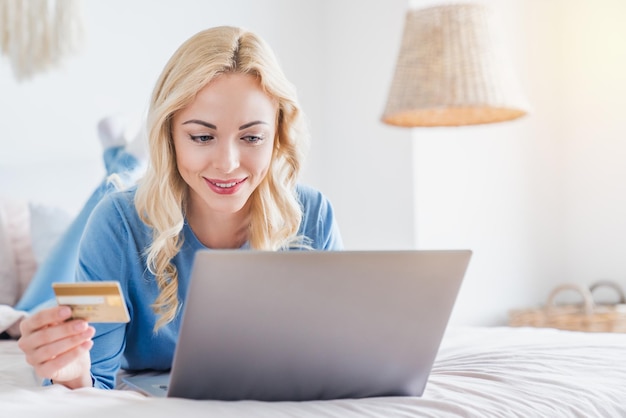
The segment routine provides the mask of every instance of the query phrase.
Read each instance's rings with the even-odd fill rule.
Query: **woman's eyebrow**
[[[217,129],[216,125],[200,120],[196,119],[192,119],[182,123],[183,125],[190,124],[198,124],[206,127],[212,129]],[[242,130],[258,124],[261,124],[268,125],[266,122],[262,121],[252,121],[240,126],[239,129]]]
[[[258,124],[263,124],[268,125],[266,122],[262,121],[254,121],[250,122],[240,126],[239,129],[242,130]]]
[[[206,127],[212,129],[216,130],[217,128],[215,125],[201,120],[193,119],[191,120],[189,120],[182,123],[183,125],[190,124],[198,124]]]

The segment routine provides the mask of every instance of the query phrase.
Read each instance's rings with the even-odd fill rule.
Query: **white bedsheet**
[[[366,417],[378,418],[401,417],[626,417],[626,334],[583,333],[531,328],[451,328],[444,339],[423,397],[397,397],[311,402],[288,402],[270,403],[249,401],[229,402],[147,398],[135,392],[122,390],[107,391],[90,388],[71,391],[59,385],[41,388],[14,341],[0,341],[0,416],[5,417],[62,417],[115,418],[144,416],[153,418],[222,417],[335,417],[339,418]]]

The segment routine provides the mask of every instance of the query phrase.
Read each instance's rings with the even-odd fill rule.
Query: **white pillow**
[[[37,268],[37,263],[34,256],[31,243],[30,224],[30,211],[26,201],[15,199],[0,199],[0,208],[2,208],[3,218],[2,222],[4,239],[6,240],[4,245],[8,245],[9,250],[5,249],[3,257],[6,257],[3,270],[5,275],[0,278],[2,282],[2,303],[14,304],[19,299],[29,283]],[[13,268],[13,273],[9,270]]]
[[[0,205],[0,305],[8,305],[13,306],[17,300],[17,296],[19,287],[18,282],[17,273],[11,239],[9,235],[7,220],[7,216],[4,209],[4,205]]]
[[[33,253],[36,261],[38,265],[42,263],[63,233],[67,230],[72,220],[72,216],[67,212],[60,208],[38,203],[31,203],[29,205],[31,238]]]
[[[43,262],[52,248],[72,221],[72,216],[64,210],[44,204],[30,203],[24,200],[16,199],[0,198],[0,305],[14,306],[29,284],[39,264]]]

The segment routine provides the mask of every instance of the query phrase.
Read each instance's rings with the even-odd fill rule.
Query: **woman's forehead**
[[[251,75],[235,73],[226,73],[218,76],[199,91],[192,102],[177,113],[176,119],[192,117],[208,117],[216,120],[213,122],[224,121],[231,121],[235,124],[239,123],[244,124],[254,120],[261,120],[268,123],[275,123],[278,107],[277,101],[264,90],[258,78]]]

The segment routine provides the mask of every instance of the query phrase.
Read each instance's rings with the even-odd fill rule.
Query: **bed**
[[[252,401],[231,402],[149,398],[124,388],[112,391],[89,388],[72,391],[59,385],[42,387],[23,357],[14,340],[0,341],[0,408],[3,417],[121,417],[149,416],[153,418],[178,416],[189,417],[377,417],[626,417],[626,364],[624,357],[626,346],[626,334],[588,333],[535,328],[478,327],[448,329],[422,397],[389,397],[324,401],[267,403]]]
[[[424,393],[421,397],[387,397],[304,402],[281,402],[273,403],[250,401],[230,402],[148,398],[121,385],[117,390],[107,391],[89,388],[72,391],[60,385],[42,386],[19,349],[15,338],[0,340],[0,413],[2,417],[126,417],[149,416],[154,418],[179,416],[188,417],[390,417],[626,417],[626,333],[590,333],[543,328],[519,327],[460,327],[450,326],[446,332]],[[70,218],[60,213],[24,202],[5,201],[0,206],[0,264],[3,268],[0,290],[4,310],[0,309],[0,326],[7,328],[10,318],[10,305],[24,288],[42,256]]]

